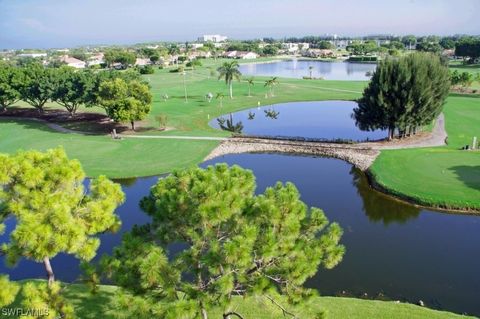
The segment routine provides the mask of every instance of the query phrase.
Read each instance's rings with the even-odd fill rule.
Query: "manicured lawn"
[[[447,208],[472,209],[480,210],[480,151],[463,151],[458,149],[463,146],[472,143],[473,136],[480,137],[480,97],[451,95],[445,108],[446,126],[448,134],[448,146],[436,148],[412,149],[383,151],[371,167],[371,172],[377,182],[396,195],[407,197],[425,205],[430,205]]]
[[[131,177],[146,176],[170,172],[172,169],[187,167],[198,163],[219,143],[215,141],[183,140],[171,139],[165,140],[143,139],[132,139],[114,140],[107,136],[87,136],[76,134],[68,134],[52,131],[43,124],[30,121],[19,122],[8,120],[0,120],[0,152],[12,153],[20,149],[25,150],[29,149],[44,150],[60,146],[64,147],[70,158],[79,159],[89,176],[106,175],[110,177]]]
[[[204,61],[204,66],[187,72],[186,81],[189,101],[185,104],[184,97],[183,76],[177,73],[171,73],[168,69],[156,70],[155,74],[144,77],[151,84],[154,101],[151,114],[143,123],[144,130],[135,134],[153,135],[222,136],[229,136],[226,132],[213,129],[208,125],[209,119],[230,112],[255,106],[283,102],[309,100],[351,100],[359,97],[367,82],[315,81],[292,79],[280,79],[273,98],[265,98],[267,90],[263,85],[266,78],[256,78],[256,82],[252,89],[252,97],[248,97],[248,86],[246,82],[234,82],[234,99],[228,98],[228,89],[225,83],[210,75],[210,71],[216,69],[222,60],[214,61],[213,59]],[[135,139],[113,140],[108,136],[88,136],[53,132],[44,125],[28,121],[16,122],[0,119],[0,152],[11,153],[19,149],[35,149],[44,150],[62,145],[70,158],[78,158],[89,176],[105,174],[111,177],[128,177],[152,175],[166,173],[176,168],[180,168],[200,163],[205,157],[219,142],[215,141],[148,139]],[[159,131],[154,117],[159,114],[166,114],[168,118],[167,126],[173,129],[165,132]],[[221,92],[225,94],[222,108],[219,100],[213,99],[210,103],[203,97],[210,92],[214,94]],[[165,102],[161,97],[168,93],[169,99]],[[102,111],[98,108],[87,111]],[[59,107],[51,103],[49,107]]]
[[[447,312],[437,311],[410,304],[380,301],[335,297],[314,297],[299,308],[288,308],[296,313],[301,318],[315,318],[315,314],[323,310],[327,312],[327,319],[342,319],[346,318],[353,319],[373,319],[377,318],[400,319],[407,318],[411,319],[420,318],[438,319],[449,318],[471,318]],[[115,294],[117,287],[113,286],[101,286],[98,294],[92,296],[85,285],[69,285],[65,292],[65,296],[74,306],[78,318],[87,319],[102,318],[106,319],[115,317]],[[238,299],[234,301],[233,308],[247,319],[272,319],[283,318],[281,311],[263,298]],[[217,319],[222,318],[222,310],[215,309],[209,313],[209,318]],[[18,299],[15,304],[15,306],[19,305]]]

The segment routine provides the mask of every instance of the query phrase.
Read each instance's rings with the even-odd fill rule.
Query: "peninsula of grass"
[[[480,211],[480,150],[470,151],[460,149],[467,145],[471,145],[474,136],[480,139],[480,97],[475,95],[465,96],[452,94],[448,99],[444,110],[446,127],[448,135],[448,146],[442,147],[383,151],[370,168],[370,173],[374,180],[380,187],[392,194],[422,205],[448,209]]]
[[[322,311],[326,313],[328,319],[341,319],[345,318],[356,319],[374,319],[378,318],[401,319],[406,318],[417,319],[429,318],[433,319],[474,318],[455,314],[450,312],[439,311],[406,303],[338,297],[313,297],[299,307],[292,309],[299,318],[314,318],[316,314]],[[116,305],[116,293],[119,287],[103,285],[99,287],[98,293],[92,295],[86,285],[78,284],[71,284],[66,286],[64,293],[67,300],[73,304],[77,317],[84,319],[102,318],[106,319],[124,317],[114,312],[118,311]],[[263,298],[244,298],[235,297],[232,305],[235,310],[246,318],[265,319],[284,318],[281,310]],[[209,318],[222,318],[222,309],[214,309],[209,312]],[[21,301],[18,297],[14,304],[8,307],[21,307]]]

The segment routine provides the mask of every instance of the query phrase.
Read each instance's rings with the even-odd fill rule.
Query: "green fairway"
[[[328,319],[364,319],[386,318],[393,319],[416,318],[420,319],[427,318],[431,319],[456,318],[472,318],[451,313],[433,310],[411,304],[337,297],[314,297],[299,308],[286,307],[295,312],[299,318],[315,318],[315,314],[325,310]],[[85,285],[72,284],[67,286],[65,293],[67,300],[73,304],[78,318],[86,319],[103,318],[119,318],[115,315],[117,310],[115,305],[117,286],[101,286],[98,294],[92,295]],[[264,298],[250,298],[246,299],[234,298],[232,309],[243,315],[245,319],[270,319],[283,318],[282,311]],[[209,318],[222,318],[222,310],[214,309],[209,312]],[[19,299],[9,307],[16,307],[20,305]]]
[[[480,210],[480,151],[466,151],[458,150],[463,146],[472,143],[473,136],[480,137],[480,97],[451,95],[444,110],[448,135],[448,146],[436,148],[412,149],[383,151],[374,163],[370,169],[373,176],[380,185],[396,195],[410,199],[424,205],[446,208],[467,209]]]
[[[143,128],[137,134],[142,135],[224,136],[228,136],[227,132],[213,129],[208,124],[209,120],[226,113],[255,106],[292,101],[315,100],[351,100],[360,96],[366,82],[326,81],[314,81],[295,79],[279,79],[279,84],[275,87],[275,97],[265,97],[268,89],[264,87],[264,82],[267,78],[255,78],[255,84],[251,89],[251,97],[248,96],[248,84],[244,81],[234,83],[234,100],[228,97],[228,89],[224,82],[210,75],[211,70],[215,70],[223,60],[205,60],[204,66],[187,72],[186,79],[188,103],[184,100],[183,76],[178,73],[171,73],[170,69],[156,70],[155,74],[143,76],[151,85],[154,98],[152,111],[147,119],[142,123]],[[113,140],[108,136],[94,136],[75,134],[64,134],[52,131],[43,124],[30,121],[15,121],[0,119],[0,152],[11,153],[19,149],[36,149],[43,150],[63,145],[70,158],[78,158],[89,176],[105,174],[111,177],[128,177],[154,175],[170,172],[174,169],[200,163],[213,148],[218,145],[218,141],[210,141],[166,139],[135,139]],[[155,120],[155,115],[167,114],[169,130],[164,132],[158,130],[158,124]],[[224,93],[223,106],[220,108],[220,101],[214,98],[210,103],[205,99],[205,95],[210,92],[215,96],[218,92]],[[165,93],[170,97],[165,102],[162,97]],[[102,112],[99,108],[86,110]],[[82,125],[75,124],[77,129],[82,129]],[[58,108],[54,103],[48,106]],[[19,105],[26,106],[22,101]]]

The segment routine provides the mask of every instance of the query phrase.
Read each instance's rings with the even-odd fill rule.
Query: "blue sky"
[[[480,0],[361,0],[245,0],[241,1],[217,0],[190,1],[184,0],[33,0],[0,0],[0,48],[30,48],[65,47],[89,44],[124,44],[150,41],[193,40],[202,34],[219,33],[236,39],[312,35],[334,33],[344,35],[360,35],[384,33],[401,34],[480,34]]]

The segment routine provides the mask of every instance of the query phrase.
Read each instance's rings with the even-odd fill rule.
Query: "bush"
[[[153,74],[154,72],[154,68],[150,65],[145,65],[147,66],[140,67],[139,70],[140,74]]]
[[[378,60],[379,59],[375,56],[351,56],[348,60],[348,61],[353,62],[377,62]]]

